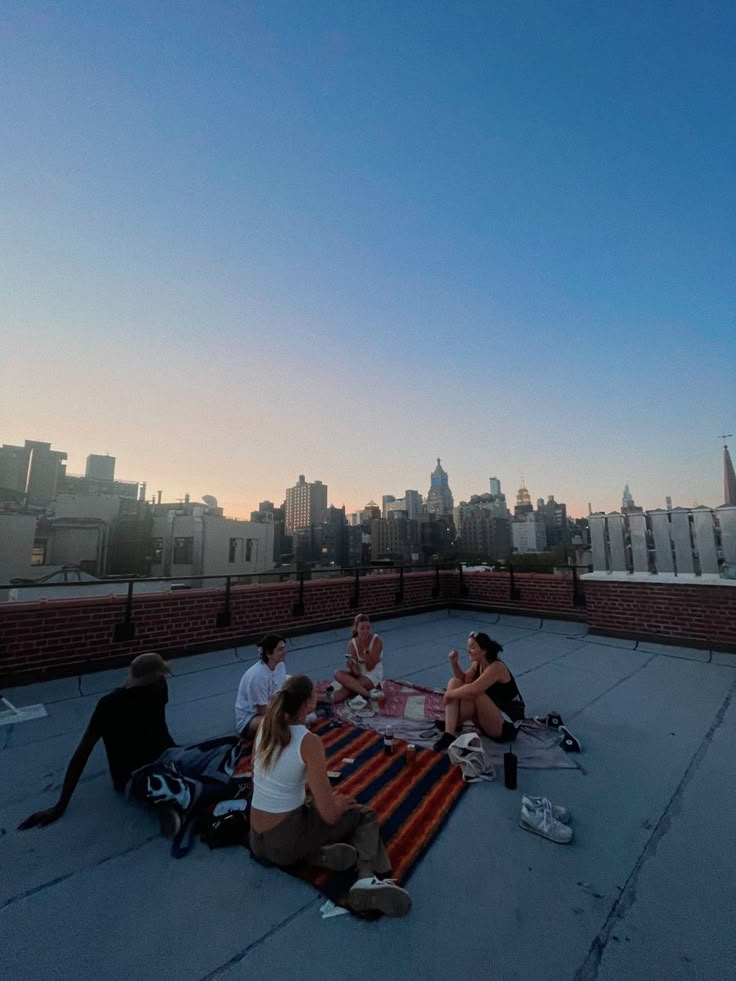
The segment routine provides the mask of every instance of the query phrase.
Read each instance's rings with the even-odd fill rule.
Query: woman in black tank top
[[[483,632],[473,632],[468,637],[467,648],[471,663],[467,670],[463,671],[459,664],[459,653],[455,650],[451,651],[449,657],[453,673],[444,696],[445,712],[445,732],[435,745],[435,749],[444,750],[454,741],[463,723],[472,721],[488,736],[500,742],[508,742],[516,737],[516,728],[512,723],[525,718],[525,706],[514,677],[506,665],[497,657],[503,647]],[[503,718],[505,714],[511,721]]]

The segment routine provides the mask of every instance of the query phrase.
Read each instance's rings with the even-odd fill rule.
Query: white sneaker
[[[572,828],[562,823],[554,818],[551,808],[543,807],[536,809],[530,809],[522,803],[520,821],[521,828],[546,838],[556,843],[568,843],[572,840],[573,834]]]
[[[568,825],[571,816],[569,810],[565,807],[561,805],[552,804],[548,798],[542,797],[531,797],[527,795],[523,795],[521,804],[529,810],[535,810],[541,807],[551,808],[554,819]]]
[[[410,910],[413,903],[408,892],[389,879],[381,880],[374,876],[357,880],[351,888],[348,897],[348,905],[357,912],[378,911],[388,916],[405,916]]]

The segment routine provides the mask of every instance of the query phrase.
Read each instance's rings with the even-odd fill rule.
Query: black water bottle
[[[504,754],[504,780],[506,788],[513,790],[517,788],[517,772],[518,760],[516,755],[510,750]]]

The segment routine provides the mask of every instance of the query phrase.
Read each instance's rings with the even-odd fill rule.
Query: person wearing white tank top
[[[250,848],[255,858],[285,867],[304,861],[336,872],[356,868],[357,878],[349,892],[348,905],[358,912],[377,910],[387,915],[402,916],[409,912],[412,900],[407,892],[390,879],[390,861],[381,838],[380,827],[375,812],[357,803],[354,798],[332,790],[327,773],[324,745],[319,737],[306,728],[305,719],[316,706],[316,693],[312,681],[304,674],[290,678],[269,704],[256,738],[253,760],[253,794],[250,813]],[[305,792],[308,782],[311,796]]]
[[[334,693],[334,702],[341,702],[355,694],[368,698],[372,690],[383,687],[384,678],[382,657],[383,649],[383,640],[373,632],[369,617],[364,614],[357,614],[353,624],[352,637],[347,647],[345,668],[337,670],[333,677],[340,686]]]

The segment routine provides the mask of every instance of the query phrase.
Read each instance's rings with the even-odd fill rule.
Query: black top
[[[89,727],[93,735],[104,740],[110,771],[115,789],[123,790],[132,772],[142,766],[154,761],[167,749],[175,745],[166,724],[165,709],[168,699],[168,690],[165,683],[131,688],[120,688],[102,697],[95,708]]]
[[[486,693],[500,710],[504,712],[511,717],[510,706],[523,707],[524,703],[515,680],[507,666],[506,666],[509,671],[509,681],[505,682],[497,681],[486,689]]]

